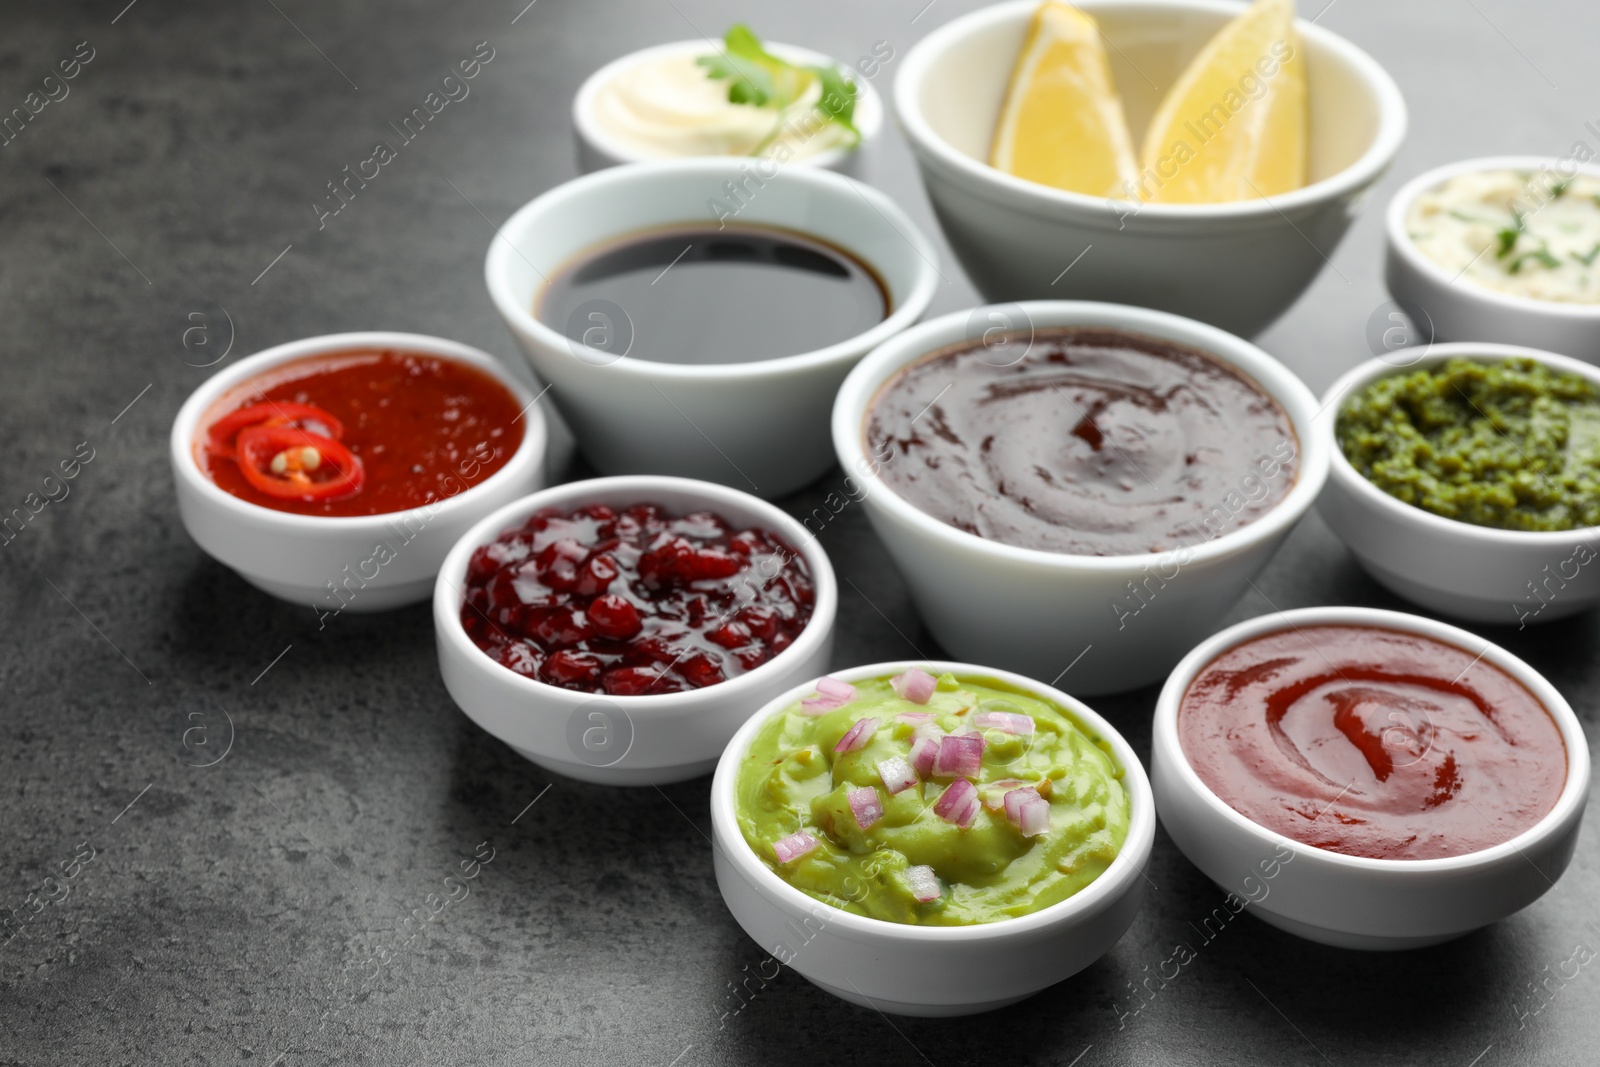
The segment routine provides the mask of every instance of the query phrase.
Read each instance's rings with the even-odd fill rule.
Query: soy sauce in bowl
[[[874,269],[846,250],[797,231],[765,226],[689,224],[641,231],[585,251],[566,264],[535,297],[536,318],[581,345],[595,328],[606,331],[605,343],[594,345],[608,353],[657,362],[697,365],[745,363],[809,353],[849,340],[883,321],[891,312],[888,290]]]

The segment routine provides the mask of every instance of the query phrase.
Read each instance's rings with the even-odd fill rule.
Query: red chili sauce
[[[714,513],[701,511],[679,516],[651,503],[617,509],[592,503],[570,512],[547,508],[473,553],[468,568],[461,624],[477,646],[510,670],[565,689],[624,696],[668,693],[714,685],[760,666],[790,646],[814,614],[815,593],[805,560],[776,533],[735,524]]]
[[[520,447],[524,431],[516,396],[489,374],[465,362],[437,356],[389,350],[356,350],[312,357],[282,365],[244,383],[213,408],[194,446],[199,467],[216,485],[238,498],[275,510],[322,516],[364,516],[402,511],[454,496],[500,470]]]
[[[1374,627],[1321,624],[1256,637],[1223,653],[1199,673],[1182,698],[1178,714],[1179,742],[1191,766],[1218,797],[1256,823],[1307,845],[1355,856],[1385,859],[1426,859],[1471,853],[1497,845],[1530,828],[1553,808],[1566,780],[1566,749],[1559,729],[1542,703],[1507,672],[1463,650],[1424,636]]]

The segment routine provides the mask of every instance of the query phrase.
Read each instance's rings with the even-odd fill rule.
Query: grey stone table
[[[1246,913],[1208,939],[1196,930],[1223,896],[1158,834],[1147,907],[1111,954],[1075,978],[1011,1009],[964,1021],[894,1020],[840,1003],[773,965],[725,912],[711,875],[706,779],[662,789],[609,790],[551,778],[466,721],[439,683],[428,608],[329,620],[261,595],[197,551],[176,521],[166,440],[175,409],[232,340],[232,358],[298,336],[374,327],[442,334],[518,359],[482,288],[482,257],[495,225],[532,196],[575,174],[567,104],[585,72],[622,52],[752,19],[763,33],[850,59],[885,41],[896,54],[967,5],[957,0],[816,1],[779,7],[714,0],[412,0],[366,4],[276,0],[98,0],[7,5],[0,15],[0,113],[54,96],[0,145],[0,512],[48,490],[56,496],[0,552],[0,908],[37,914],[0,952],[0,1064],[632,1063],[1269,1063],[1592,1064],[1600,1060],[1600,966],[1584,962],[1600,944],[1600,835],[1591,824],[1565,881],[1524,914],[1451,944],[1392,956],[1333,951],[1280,934]],[[1260,340],[1319,390],[1366,353],[1366,322],[1382,302],[1380,205],[1404,177],[1448,159],[1502,152],[1560,154],[1596,139],[1600,6],[1573,2],[1335,0],[1319,20],[1369,50],[1398,78],[1412,109],[1412,136],[1363,218],[1308,295]],[[848,509],[823,535],[846,585],[837,663],[938,653],[859,511]],[[1392,606],[1314,515],[1305,520],[1232,619],[1321,602]],[[1600,627],[1593,615],[1529,631],[1482,629],[1547,672],[1595,731]],[[483,41],[494,53],[481,75],[335,217],[312,205]],[[936,230],[902,140],[891,133],[867,175]],[[402,935],[398,924],[473,855],[490,859],[434,920]],[[1153,690],[1096,702],[1147,753]],[[1183,943],[1195,957],[1151,993],[1132,991]],[[936,313],[975,302],[959,280],[938,294]],[[44,478],[77,453],[78,475],[64,485]],[[784,503],[798,512],[818,504],[827,482]],[[64,60],[75,77],[45,83]]]

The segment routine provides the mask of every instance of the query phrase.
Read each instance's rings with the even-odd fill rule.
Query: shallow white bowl
[[[1174,669],[1159,697],[1153,727],[1151,774],[1160,821],[1179,849],[1220,887],[1254,903],[1249,906],[1263,921],[1300,936],[1335,947],[1388,950],[1425,946],[1458,937],[1523,909],[1550,889],[1571,860],[1587,798],[1590,774],[1588,743],[1573,710],[1553,686],[1524,661],[1466,631],[1418,616],[1367,608],[1327,607],[1299,609],[1260,617],[1232,626],[1199,645]],[[1553,809],[1531,829],[1489,849],[1460,856],[1420,860],[1385,860],[1351,856],[1306,845],[1258,825],[1229,806],[1203,783],[1183,754],[1177,731],[1178,704],[1197,674],[1223,652],[1251,638],[1285,629],[1324,624],[1364,625],[1416,633],[1458,647],[1509,673],[1543,703],[1560,730],[1567,752],[1566,784]],[[1293,854],[1265,881],[1263,864],[1283,851]]]
[[[751,160],[708,158],[614,167],[563,184],[535,199],[512,216],[489,247],[485,270],[491,298],[593,465],[606,474],[654,473],[699,478],[741,488],[767,498],[785,495],[821,475],[833,463],[827,435],[828,413],[839,384],[863,354],[920,318],[940,281],[935,251],[904,213],[885,194],[823,169],[786,167],[760,184]],[[655,226],[716,222],[707,201],[728,197],[724,182],[740,183],[750,193],[736,221],[800,230],[848,250],[875,269],[891,293],[891,315],[855,338],[819,350],[757,362],[711,365],[685,365],[647,361],[584,346],[536,319],[533,304],[548,279],[574,257],[603,242]],[[619,331],[610,335],[614,347],[623,344]]]
[[[1530,532],[1490,528],[1439,516],[1389,495],[1358,473],[1345,457],[1335,438],[1337,414],[1344,403],[1379,378],[1434,366],[1453,357],[1489,362],[1525,356],[1600,384],[1600,369],[1587,362],[1524,347],[1479,343],[1437,344],[1418,350],[1414,362],[1397,368],[1398,353],[1364,362],[1336,381],[1326,394],[1316,433],[1326,440],[1332,458],[1329,483],[1318,503],[1318,512],[1373,578],[1396,594],[1433,611],[1474,621],[1517,626],[1563,618],[1600,603],[1600,527],[1560,532]]]
[[[434,617],[438,658],[445,686],[462,711],[484,729],[539,766],[582,781],[614,785],[646,785],[681,781],[711,772],[726,743],[755,706],[826,669],[831,652],[838,597],[834,571],[820,545],[801,524],[780,509],[743,492],[704,482],[658,476],[596,478],[555,486],[506,505],[479,522],[460,539],[440,569],[434,591]],[[681,513],[710,509],[736,524],[748,524],[779,533],[808,565],[816,596],[812,618],[789,648],[754,670],[704,689],[647,696],[607,696],[564,689],[522,676],[496,662],[470,640],[460,622],[468,563],[474,551],[545,507],[569,509],[600,502],[617,508],[651,502]]]
[[[1471,159],[1432,169],[1407,182],[1392,198],[1387,209],[1385,283],[1391,295],[1409,315],[1423,319],[1413,324],[1423,337],[1445,342],[1475,340],[1528,346],[1567,354],[1600,364],[1600,305],[1546,301],[1500,292],[1457,277],[1420,251],[1409,237],[1405,219],[1417,197],[1461,174],[1492,170],[1525,170],[1536,172],[1547,166],[1564,178],[1578,173],[1600,178],[1600,167],[1551,157],[1507,156]]]
[[[1140,205],[1131,200],[1077,194],[1020,179],[988,166],[990,143],[1014,63],[1037,5],[1035,0],[1016,0],[979,9],[944,25],[910,49],[895,80],[894,106],[945,234],[974,285],[991,301],[1057,297],[1116,301],[1176,312],[1248,336],[1261,331],[1293,303],[1323,268],[1361,207],[1366,192],[1388,167],[1404,136],[1407,109],[1396,85],[1372,58],[1335,34],[1302,20],[1296,23],[1308,60],[1310,126],[1308,186],[1268,199],[1209,205]],[[1086,0],[1080,5],[1100,26],[1136,146],[1163,94],[1191,59],[1240,7],[1217,0]]]
[[[599,92],[618,75],[640,64],[679,55],[712,55],[722,47],[722,41],[694,39],[663,44],[632,52],[602,66],[587,78],[574,97],[572,116],[579,166],[586,173],[620,164],[656,161],[664,157],[646,155],[610,134],[594,118],[594,105]],[[859,174],[862,155],[877,140],[883,124],[883,102],[868,80],[848,66],[813,50],[774,42],[764,42],[764,47],[773,54],[792,63],[823,67],[833,64],[848,73],[857,87],[856,104],[852,120],[862,137],[853,150],[832,149],[792,161],[798,165],[825,168],[852,175]]]
[[[169,449],[181,521],[202,550],[263,591],[285,600],[310,606],[318,615],[380,611],[427,599],[447,552],[465,530],[489,512],[542,486],[549,430],[534,397],[489,354],[460,343],[430,336],[393,332],[358,332],[314,337],[283,344],[248,357],[215,374],[191,394],[174,420]],[[202,421],[219,399],[267,370],[308,357],[350,350],[387,348],[459,360],[488,374],[512,393],[523,410],[524,440],[505,466],[485,480],[433,506],[362,517],[305,516],[259,506],[225,492],[205,476],[195,460],[195,441]],[[380,543],[389,546],[395,557],[366,573]]]
[[[1329,461],[1330,439],[1315,432],[1316,399],[1294,374],[1260,348],[1219,329],[1162,312],[1122,305],[1040,300],[941,316],[899,335],[870,354],[844,382],[834,409],[833,434],[840,465],[863,485],[868,516],[904,576],[924,622],[943,647],[966,660],[992,663],[1090,695],[1129,690],[1158,681],[1190,647],[1207,635],[1248,586],[1322,489]],[[1030,324],[1036,330],[1067,326],[1111,327],[1192,346],[1243,372],[1282,405],[1298,437],[1298,482],[1276,506],[1261,517],[1190,549],[1186,561],[1178,551],[1114,556],[1070,555],[1014,546],[978,537],[927,515],[893,490],[880,476],[863,440],[864,419],[879,388],[902,368],[943,347],[979,337],[990,320]],[[1138,583],[1143,591],[1138,601],[1129,583]]]
[[[1155,823],[1151,788],[1136,754],[1113,726],[1079,700],[1029,678],[972,664],[902,660],[834,671],[832,677],[848,681],[894,674],[909,668],[1003,681],[1070,711],[1086,730],[1108,742],[1130,799],[1130,826],[1121,852],[1104,873],[1074,896],[1027,916],[963,927],[917,927],[849,913],[812,898],[773,873],[746,843],[737,823],[735,793],[739,765],[762,724],[813,689],[814,677],[777,696],[749,718],[728,745],[717,766],[711,794],[714,864],[719,889],[736,921],[764,949],[821,988],[845,1000],[885,1012],[917,1016],[957,1016],[992,1010],[1022,1000],[1086,968],[1111,948],[1131,924],[1144,898],[1145,870],[1152,849]]]

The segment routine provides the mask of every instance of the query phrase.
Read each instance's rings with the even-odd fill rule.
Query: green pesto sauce
[[[746,842],[781,878],[820,901],[859,915],[914,925],[969,925],[1022,916],[1067,899],[1095,880],[1114,861],[1129,831],[1129,800],[1108,744],[1091,734],[1064,709],[990,679],[958,679],[946,673],[927,706],[914,704],[894,694],[888,679],[856,681],[857,698],[845,706],[813,718],[794,704],[761,727],[740,767],[736,784],[738,821]],[[876,763],[896,755],[908,761],[914,723],[894,721],[899,712],[933,712],[941,729],[955,733],[979,711],[1004,711],[1031,715],[1036,728],[1031,738],[988,729],[977,787],[1012,778],[1038,785],[1048,778],[1051,828],[1040,836],[1025,839],[1000,811],[981,806],[973,823],[964,831],[932,810],[949,780],[929,779],[891,796],[883,786]],[[885,811],[868,830],[861,830],[847,802],[848,789],[874,786]],[[919,904],[905,881],[905,870],[916,865],[930,865],[945,887],[940,899]],[[773,843],[800,829],[822,842],[814,851],[785,865],[777,861]],[[863,749],[835,754],[834,747],[857,720],[876,717],[880,728]]]
[[[1453,358],[1435,366],[1380,379],[1349,400],[1339,414],[1335,433],[1344,455],[1359,473],[1391,496],[1440,516],[1483,526],[1522,531],[1560,531],[1600,525],[1600,389],[1585,378],[1524,358],[1490,362]]]

